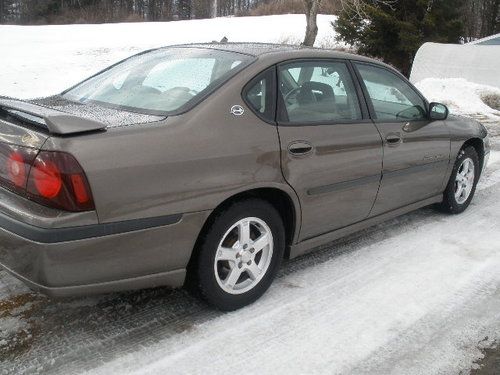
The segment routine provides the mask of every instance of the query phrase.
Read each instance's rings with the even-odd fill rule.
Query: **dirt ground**
[[[480,367],[471,371],[471,375],[500,375],[500,344],[497,344],[492,348],[484,350],[485,357],[480,361],[476,364]]]

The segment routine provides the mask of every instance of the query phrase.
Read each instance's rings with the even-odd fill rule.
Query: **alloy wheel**
[[[473,189],[475,180],[475,169],[473,160],[470,158],[465,158],[458,169],[457,174],[455,180],[455,199],[458,204],[462,204],[466,202],[470,195]]]
[[[243,294],[254,288],[261,280],[265,275],[271,263],[273,252],[273,236],[270,227],[261,219],[254,217],[249,217],[240,220],[230,227],[230,228],[224,235],[218,246],[215,258],[214,265],[215,276],[218,284],[224,291],[230,294]]]

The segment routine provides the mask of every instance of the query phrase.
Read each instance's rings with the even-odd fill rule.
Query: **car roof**
[[[214,49],[251,55],[256,57],[267,53],[278,52],[287,52],[295,50],[299,48],[305,49],[311,47],[304,47],[291,45],[266,43],[247,42],[233,43],[228,42],[224,43],[213,42],[211,43],[204,43],[184,44],[173,46],[176,47],[201,48],[210,49]]]
[[[374,62],[378,64],[385,65],[379,61],[366,57],[337,50],[303,46],[301,45],[276,44],[270,43],[258,43],[254,42],[242,43],[244,42],[235,43],[231,42],[221,43],[211,42],[213,43],[201,43],[174,45],[169,47],[186,48],[200,48],[221,50],[249,55],[258,57],[269,54],[278,54],[287,58],[302,57],[323,57],[338,58],[370,62]]]

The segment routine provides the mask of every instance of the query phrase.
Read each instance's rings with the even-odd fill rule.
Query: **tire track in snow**
[[[160,289],[61,302],[46,301],[37,305],[29,318],[40,327],[28,351],[1,361],[0,374],[27,374],[32,373],[63,374],[87,371],[91,373],[164,373],[166,367],[170,372],[209,373],[236,371],[267,373],[303,372],[332,373],[369,373],[374,370],[405,369],[414,373],[457,365],[450,353],[463,356],[462,368],[477,357],[477,339],[493,329],[484,323],[489,319],[497,328],[500,324],[493,310],[486,314],[484,308],[477,309],[478,305],[493,307],[499,296],[490,293],[499,284],[491,269],[500,267],[495,248],[489,246],[496,238],[500,197],[500,176],[494,167],[487,174],[470,209],[460,216],[445,216],[427,208],[377,226],[325,246],[317,252],[286,263],[271,291],[253,306],[231,314],[218,314],[184,292]],[[475,236],[465,243],[454,241],[457,229],[462,231],[471,225]],[[445,357],[438,366],[432,353],[425,349],[429,346]],[[468,340],[465,350],[453,347],[462,337]],[[480,238],[489,235],[486,245]],[[0,273],[2,280],[10,277]],[[446,335],[443,330],[456,333]]]
[[[302,287],[283,290],[285,275],[263,300],[245,310],[220,317],[178,337],[167,339],[152,348],[113,362],[95,373],[105,373],[112,368],[129,373],[162,373],[167,367],[170,373],[226,373],[243,369],[249,373],[296,373],[355,373],[379,353],[402,343],[398,338],[408,334],[421,343],[408,359],[408,345],[400,345],[388,364],[399,373],[439,373],[443,368],[459,370],[459,364],[454,356],[467,357],[460,365],[470,365],[477,355],[478,338],[486,331],[498,332],[495,327],[479,326],[487,321],[497,327],[500,323],[497,311],[498,299],[500,256],[498,249],[482,244],[477,254],[473,248],[487,234],[489,242],[500,242],[500,225],[479,214],[483,211],[499,211],[497,182],[495,195],[478,193],[476,204],[464,215],[447,217],[437,223],[430,214],[431,220],[418,220],[419,227],[411,233],[400,232],[373,245],[364,246],[318,265],[290,275],[294,284]],[[450,336],[465,346],[454,351],[445,345],[447,340],[435,340],[436,334],[451,338],[444,329],[453,330],[445,324],[447,318],[459,325],[457,329],[463,336]],[[457,243],[453,241],[456,229],[459,233],[471,227],[478,232],[473,237]],[[433,358],[432,352],[442,352],[443,356],[440,363],[414,362],[418,357]],[[376,364],[363,368],[368,373],[388,373],[374,371]],[[443,225],[455,230],[443,233]],[[399,241],[409,245],[404,248],[396,246]],[[440,350],[438,343],[448,350]],[[134,364],[141,357],[138,367]]]

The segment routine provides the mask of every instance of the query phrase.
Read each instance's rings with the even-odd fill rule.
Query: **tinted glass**
[[[207,49],[185,48],[171,48],[158,50],[130,58],[115,66],[82,83],[63,94],[65,98],[83,103],[91,101],[106,105],[116,106],[140,112],[160,112],[165,113],[174,112],[208,92],[251,61],[251,57],[245,55],[229,52]]]
[[[279,86],[285,111],[284,115],[288,117],[288,121],[294,123],[321,122],[341,122],[357,120],[362,118],[360,107],[354,84],[346,64],[341,62],[298,62],[279,67]]]
[[[424,101],[409,84],[395,74],[385,69],[370,65],[360,64],[356,64],[366,87],[374,108],[377,119],[382,120],[398,120],[402,121],[426,119],[426,111],[426,106]]]
[[[275,72],[273,68],[260,75],[250,82],[244,93],[247,103],[258,116],[268,121],[275,121],[275,94],[273,88],[273,83]]]

